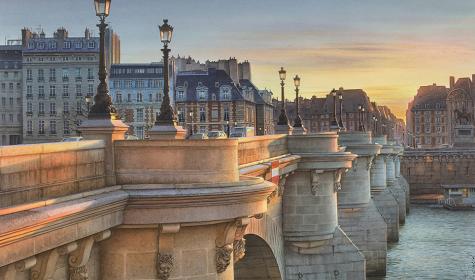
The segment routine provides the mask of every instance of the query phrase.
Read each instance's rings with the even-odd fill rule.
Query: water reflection
[[[475,211],[449,211],[442,208],[437,208],[426,206],[413,206],[410,213],[406,219],[406,224],[400,228],[400,243],[388,246],[387,275],[384,279],[475,279]]]

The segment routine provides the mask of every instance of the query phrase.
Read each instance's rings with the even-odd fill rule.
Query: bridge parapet
[[[0,147],[0,208],[37,201],[45,200],[101,188],[105,186],[104,157],[104,142],[100,140],[72,142],[9,146]]]

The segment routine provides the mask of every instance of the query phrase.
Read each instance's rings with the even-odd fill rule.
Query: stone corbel
[[[69,254],[68,262],[69,264],[69,280],[88,280],[89,278],[86,264],[87,265],[94,242],[99,242],[110,237],[111,233],[112,232],[109,230],[104,231],[88,237],[79,241],[77,248]]]
[[[233,246],[236,234],[236,231],[239,225],[239,221],[235,221],[224,224],[218,225],[218,232],[216,242],[216,253],[215,258],[216,266],[216,270],[218,273],[222,273],[226,270],[230,263],[232,258]]]
[[[284,192],[286,180],[288,176],[288,174],[284,174],[286,175],[281,175],[279,179],[279,183],[278,188],[279,188],[278,193],[279,196],[282,196]]]
[[[160,226],[160,230],[158,239],[158,249],[157,268],[158,280],[166,280],[169,278],[174,266],[175,259],[173,254],[175,234],[179,232],[180,228],[180,224],[164,224]]]
[[[76,242],[42,253],[38,255],[36,265],[33,266],[30,271],[30,280],[47,280],[52,278],[56,269],[57,261],[61,255],[66,255],[77,249],[78,246]]]
[[[36,257],[30,257],[30,258],[11,264],[2,268],[0,268],[0,279],[5,280],[16,280],[17,278],[16,276],[17,272],[22,272],[27,270],[35,266],[37,261]]]
[[[360,158],[355,158],[352,163],[352,170],[353,172],[357,172],[358,165],[359,161],[357,160]]]
[[[341,190],[341,178],[344,171],[343,169],[338,169],[333,173],[334,175],[334,192],[339,192],[337,191]]]
[[[367,168],[366,166],[367,171],[369,171],[373,165],[376,158],[375,156],[370,156],[368,159],[367,164]]]
[[[250,218],[245,217],[247,218],[243,218],[238,222],[238,226],[236,230],[235,237],[233,244],[233,262],[235,263],[237,262],[245,256],[245,243],[244,234],[247,227],[250,222]]]
[[[313,170],[311,173],[311,192],[313,196],[317,196],[319,190],[321,186],[319,175],[320,174],[323,172],[318,170]]]

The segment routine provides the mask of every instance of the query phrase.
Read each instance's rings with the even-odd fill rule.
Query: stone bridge
[[[88,141],[0,147],[0,279],[100,279],[105,280],[140,279],[364,279],[368,275],[385,275],[387,242],[398,241],[398,228],[406,215],[408,187],[399,172],[400,147],[388,144],[384,136],[372,138],[370,133],[326,133],[302,135],[274,135],[239,139],[197,140],[164,140],[124,141],[124,129],[85,132]]]

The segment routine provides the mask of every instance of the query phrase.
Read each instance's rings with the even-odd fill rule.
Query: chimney
[[[40,38],[43,39],[45,38],[45,34],[43,30],[40,32]]]
[[[472,84],[474,84],[475,82],[475,74],[472,74]]]
[[[455,77],[454,76],[450,76],[450,89],[453,89],[454,87],[455,81]]]
[[[68,31],[63,27],[59,28],[58,28],[56,33],[55,34],[56,38],[59,39],[64,39],[68,37]]]
[[[31,31],[27,28],[23,28],[22,31],[22,46],[25,47],[27,46],[28,41],[32,36],[32,35]]]
[[[87,28],[85,30],[85,38],[89,40],[91,36],[90,30]]]

